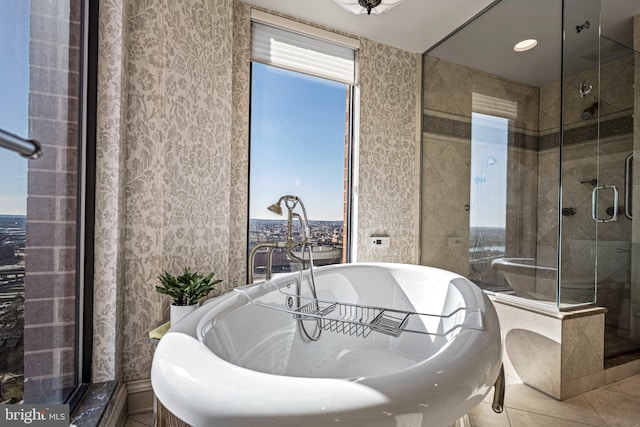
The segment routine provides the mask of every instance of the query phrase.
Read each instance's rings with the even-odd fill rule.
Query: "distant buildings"
[[[0,386],[5,390],[11,381],[16,382],[18,378],[22,385],[23,367],[23,358],[24,346],[23,342],[24,324],[24,286],[25,264],[26,218],[22,216],[18,217],[0,215],[0,376],[3,382]],[[22,394],[21,390],[18,394]]]
[[[342,221],[310,221],[311,235],[310,240],[313,244],[313,252],[314,266],[341,263],[343,256],[343,245],[344,227]],[[270,242],[283,242],[287,240],[287,221],[279,220],[272,220],[250,219],[249,224],[249,238],[248,253],[257,243]],[[273,252],[272,263],[272,273],[278,273],[295,271],[295,264],[287,256],[284,250],[277,250]],[[266,252],[257,252],[255,259],[255,269],[254,274],[260,275],[265,273],[266,257]],[[294,240],[301,240],[300,226],[296,223],[292,229],[292,236]],[[297,255],[303,257],[298,249]],[[309,259],[308,252],[304,258]]]
[[[22,216],[10,216],[0,215],[0,266],[17,265],[21,265],[24,269],[24,252],[26,237],[26,217]]]

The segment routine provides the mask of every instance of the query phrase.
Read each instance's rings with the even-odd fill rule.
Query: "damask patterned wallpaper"
[[[215,271],[218,277],[227,283],[230,212],[231,119],[232,18],[232,1],[173,1],[154,0],[143,2],[131,2],[127,16],[129,29],[129,93],[127,109],[127,131],[125,195],[124,278],[124,340],[123,357],[125,381],[148,376],[154,347],[148,342],[147,335],[165,316],[170,301],[154,291],[157,275],[163,271],[180,272],[187,266],[204,273]]]
[[[101,4],[98,162],[96,266],[94,376],[95,381],[122,377],[125,381],[148,377],[153,349],[146,334],[166,317],[169,301],[155,292],[156,277],[163,271],[180,272],[186,265],[203,272],[215,271],[226,283],[228,279],[230,216],[233,1],[143,1],[107,0]]]
[[[130,381],[149,377],[153,348],[146,333],[167,317],[169,300],[154,292],[156,277],[163,271],[179,272],[185,265],[204,272],[214,270],[224,282],[221,292],[244,283],[246,259],[245,250],[247,212],[250,7],[237,0],[146,0],[142,1],[106,0],[101,4],[101,28],[98,163],[98,235],[108,238],[96,253],[96,338],[94,362],[96,380],[119,378]],[[359,57],[361,102],[358,260],[367,261],[416,262],[418,203],[416,145],[416,104],[418,55],[362,39]],[[372,234],[390,235],[393,246],[384,250],[368,247],[366,238]],[[116,340],[122,336],[122,351]]]
[[[233,78],[233,116],[232,139],[231,180],[231,234],[229,252],[230,256],[229,265],[229,279],[226,290],[246,282],[247,251],[248,198],[249,142],[250,46],[250,17],[251,9],[249,5],[236,0],[234,4]]]
[[[99,47],[97,126],[96,172],[96,206],[94,256],[94,309],[92,375],[94,383],[122,377],[122,355],[123,269],[124,192],[123,188],[124,166],[125,112],[127,89],[127,27],[124,21],[122,0],[103,0],[100,5],[99,30]]]
[[[418,183],[419,169],[416,138],[416,96],[418,85],[416,69],[420,60],[418,55],[362,38],[359,56],[359,83],[361,99],[359,154],[358,235],[357,262],[372,261],[417,263],[417,224],[419,220],[418,203]],[[375,247],[369,244],[369,236],[390,236],[390,248]]]

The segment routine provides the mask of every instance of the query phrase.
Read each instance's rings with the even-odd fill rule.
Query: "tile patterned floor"
[[[152,412],[146,412],[146,413],[131,415],[128,416],[124,424],[124,427],[154,427],[154,417]]]
[[[511,381],[508,377],[505,395],[505,411],[501,414],[497,414],[492,411],[490,404],[492,393],[468,415],[473,427],[567,427],[590,426],[615,427],[640,427],[640,375],[634,376],[563,401],[558,401],[521,383]]]
[[[587,426],[610,427],[640,427],[640,374],[563,401],[558,401],[508,377],[505,398],[505,411],[501,414],[494,413],[490,405],[492,393],[468,415],[473,427],[574,427]],[[153,414],[149,413],[129,415],[123,427],[153,427]]]

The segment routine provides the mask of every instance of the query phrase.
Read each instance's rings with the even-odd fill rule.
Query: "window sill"
[[[113,395],[117,387],[117,381],[108,381],[99,383],[91,384],[72,415],[72,424],[76,426],[91,427],[98,426],[103,419]]]

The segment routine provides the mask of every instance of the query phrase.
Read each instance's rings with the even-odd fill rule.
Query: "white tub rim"
[[[425,395],[433,396],[456,392],[458,384],[447,383],[446,378],[458,378],[459,366],[451,366],[450,362],[453,352],[467,365],[476,365],[478,354],[487,358],[487,354],[464,351],[470,348],[481,349],[491,344],[491,337],[483,331],[463,330],[445,346],[429,357],[407,368],[385,374],[356,378],[344,378],[300,377],[261,372],[240,366],[221,358],[194,335],[196,325],[188,325],[186,319],[166,334],[159,344],[156,356],[162,346],[164,355],[162,361],[155,357],[152,367],[152,382],[160,400],[171,411],[176,397],[173,391],[166,392],[167,387],[181,390],[180,400],[186,406],[178,408],[186,421],[198,425],[198,418],[189,418],[192,410],[200,410],[218,417],[232,417],[238,413],[238,402],[249,405],[251,414],[256,417],[319,415],[365,410],[372,407],[385,408],[401,400],[404,406],[421,407]],[[273,405],[252,405],[248,400],[255,395],[255,390],[232,389],[220,395],[219,384],[236,384],[239,382],[260,389],[261,399],[297,402],[284,408],[274,401]],[[200,375],[196,379],[180,368],[191,363],[185,360],[184,351],[200,362]],[[215,307],[234,306],[246,298],[240,293],[232,293],[221,296]],[[498,361],[491,372],[486,372],[492,385],[499,371],[501,356],[498,328],[498,348],[491,347]],[[476,391],[482,397],[487,393],[490,386],[486,384]],[[481,298],[478,304],[492,303],[480,292]],[[172,378],[172,384],[163,384],[159,377]],[[429,368],[437,362],[444,368],[436,371]],[[390,266],[385,263],[368,263],[365,265]],[[204,396],[217,395],[214,403]],[[401,386],[389,388],[388,384],[392,381]],[[453,280],[462,276],[447,272]]]

